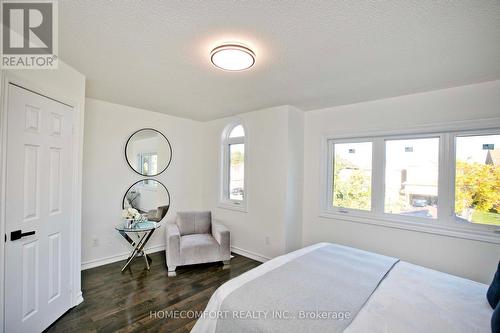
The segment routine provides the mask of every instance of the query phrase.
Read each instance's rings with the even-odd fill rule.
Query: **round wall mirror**
[[[140,213],[146,215],[149,221],[159,222],[164,218],[168,211],[170,206],[170,195],[166,187],[159,181],[152,179],[144,179],[133,184],[127,191],[123,199],[122,206],[123,209],[132,208],[136,209]]]
[[[146,128],[137,131],[130,136],[126,144],[125,151],[125,155],[127,162],[132,169],[139,174],[145,176],[157,176],[167,169],[171,161],[172,155],[172,151],[170,143],[166,137],[160,132],[154,129]]]

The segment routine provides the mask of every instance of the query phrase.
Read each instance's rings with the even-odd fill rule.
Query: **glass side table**
[[[146,266],[148,270],[150,269],[149,262],[153,260],[145,253],[143,249],[151,237],[155,230],[159,228],[162,225],[159,223],[148,221],[138,222],[134,227],[128,227],[126,221],[116,226],[115,228],[126,241],[134,248],[130,255],[127,259],[125,266],[121,270],[122,272],[128,267],[133,259],[137,257],[143,256],[145,261]],[[132,238],[137,238],[137,240],[133,240]]]

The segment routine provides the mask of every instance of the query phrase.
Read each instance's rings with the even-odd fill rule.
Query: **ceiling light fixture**
[[[210,54],[210,59],[214,66],[221,69],[229,71],[240,71],[248,69],[255,64],[255,53],[250,49],[244,46],[236,44],[223,44],[213,49]]]

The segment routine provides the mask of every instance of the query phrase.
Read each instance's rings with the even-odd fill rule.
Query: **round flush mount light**
[[[210,54],[210,58],[213,65],[220,69],[231,71],[240,71],[248,69],[255,64],[255,53],[250,49],[244,46],[236,44],[225,44],[217,47],[212,50]]]

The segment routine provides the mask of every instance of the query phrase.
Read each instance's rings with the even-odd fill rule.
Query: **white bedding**
[[[398,262],[392,269],[375,291],[347,329],[346,333],[377,332],[403,332],[407,333],[436,332],[490,332],[490,320],[493,311],[486,300],[487,285],[432,270],[404,262]],[[207,306],[204,317],[199,319],[191,332],[196,333],[215,333],[217,320],[212,314],[216,314],[227,295],[244,284],[294,259],[329,243],[319,243],[273,259],[229,281],[223,285],[214,293]]]
[[[461,332],[465,333],[482,332],[491,332],[490,322],[493,311],[486,299],[487,286],[476,282],[404,262],[398,262],[376,290],[352,323],[344,332],[349,333],[366,333],[369,326],[371,333],[396,332],[418,333],[423,332]]]

